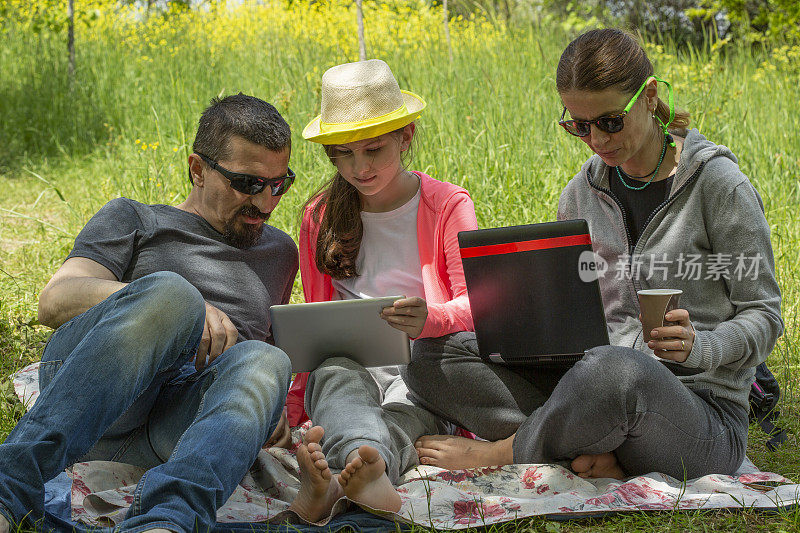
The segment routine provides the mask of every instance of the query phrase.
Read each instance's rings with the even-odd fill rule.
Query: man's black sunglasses
[[[294,172],[289,168],[285,176],[278,178],[267,178],[241,173],[232,172],[222,167],[215,161],[205,155],[198,152],[197,155],[212,168],[229,180],[232,188],[237,191],[245,194],[252,195],[260,193],[268,186],[270,187],[272,196],[279,196],[285,193],[291,186],[296,176]]]

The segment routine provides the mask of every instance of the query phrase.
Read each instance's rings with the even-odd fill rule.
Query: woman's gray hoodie
[[[781,295],[776,281],[769,226],[765,218],[761,198],[738,166],[736,157],[728,148],[710,142],[694,128],[685,133],[685,141],[669,197],[650,217],[637,242],[631,243],[621,206],[609,189],[609,167],[596,155],[590,158],[562,192],[558,210],[558,219],[587,219],[597,263],[608,268],[599,279],[611,344],[636,348],[652,354],[642,339],[636,290],[650,288],[673,288],[683,290],[679,307],[687,309],[696,332],[695,343],[688,358],[682,365],[701,373],[678,377],[690,389],[709,389],[718,397],[734,401],[747,408],[749,390],[754,378],[754,367],[766,359],[784,329],[780,309]]]

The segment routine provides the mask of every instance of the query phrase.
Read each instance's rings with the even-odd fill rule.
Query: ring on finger
[[[681,350],[684,351],[685,351],[685,341],[683,340],[681,340]]]

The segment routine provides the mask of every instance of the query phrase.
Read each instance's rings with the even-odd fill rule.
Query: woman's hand
[[[417,297],[398,299],[394,302],[393,306],[384,308],[381,312],[381,316],[391,326],[408,334],[410,338],[415,338],[419,336],[423,329],[428,313],[426,301],[423,298]]]
[[[684,309],[675,309],[665,314],[665,320],[674,323],[673,325],[656,328],[651,331],[652,340],[648,342],[648,346],[659,357],[681,363],[686,361],[692,348],[695,336],[695,332],[690,320],[688,311]]]

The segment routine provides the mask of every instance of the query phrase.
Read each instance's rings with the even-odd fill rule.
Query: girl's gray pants
[[[402,473],[419,464],[414,442],[422,435],[449,433],[452,426],[419,405],[411,396],[400,374],[401,367],[380,367],[367,369],[352,360],[342,357],[334,357],[327,360],[310,375],[306,388],[305,409],[315,425],[322,426],[325,432],[321,447],[331,468],[339,471],[346,466],[348,454],[365,444],[375,447],[387,464],[386,472],[394,484]]]
[[[741,465],[746,453],[748,421],[747,409],[735,402],[716,397],[709,389],[691,390],[661,363],[647,354],[629,348],[610,346],[593,348],[570,369],[542,369],[530,366],[514,367],[484,362],[479,356],[474,332],[462,332],[438,338],[419,339],[414,342],[411,362],[403,372],[405,381],[420,404],[442,417],[489,440],[506,438],[515,433],[513,449],[515,463],[559,463],[567,466],[577,455],[613,452],[627,476],[661,471],[679,479],[691,479],[712,473],[733,474]]]

